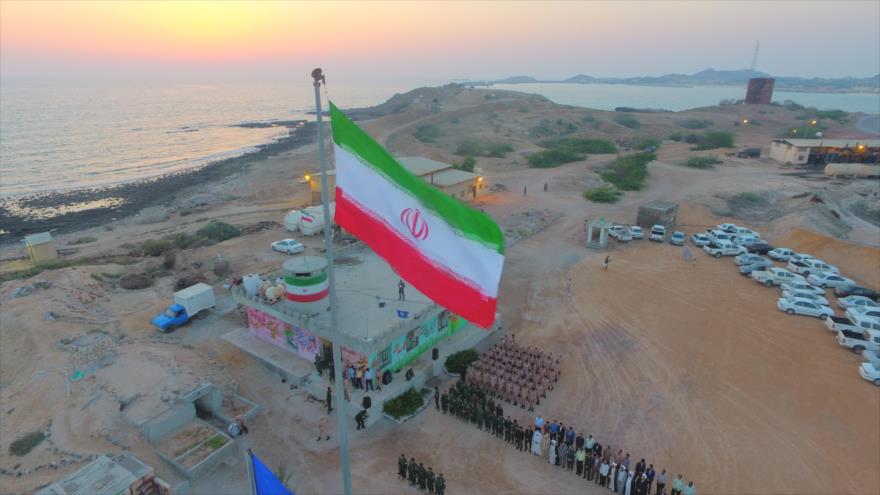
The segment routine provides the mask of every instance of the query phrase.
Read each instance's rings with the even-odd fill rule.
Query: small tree
[[[462,163],[454,165],[454,168],[465,171],[469,172],[473,172],[476,165],[476,161],[474,157],[469,156],[464,159]]]

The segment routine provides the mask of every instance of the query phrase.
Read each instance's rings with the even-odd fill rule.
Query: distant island
[[[563,80],[540,80],[530,76],[514,76],[503,79],[486,81],[465,81],[461,83],[473,86],[485,86],[496,84],[551,83],[586,84],[620,84],[643,85],[676,86],[711,85],[745,85],[750,78],[761,77],[774,77],[776,89],[794,91],[837,92],[855,92],[880,93],[880,74],[871,77],[861,78],[846,77],[842,78],[810,78],[773,76],[763,72],[748,69],[730,70],[716,70],[711,68],[690,75],[684,74],[668,74],[660,76],[627,77],[623,78],[611,77],[596,77],[579,74]]]

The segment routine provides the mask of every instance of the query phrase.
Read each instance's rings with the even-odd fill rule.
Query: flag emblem
[[[415,208],[405,208],[400,215],[400,219],[411,235],[418,240],[426,240],[429,234],[429,228],[426,220],[421,211]]]

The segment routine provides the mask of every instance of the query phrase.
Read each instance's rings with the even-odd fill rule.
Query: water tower
[[[307,314],[315,314],[328,310],[330,301],[329,297],[328,264],[326,258],[317,256],[302,256],[285,261],[283,265],[285,273],[284,280],[286,292],[286,305],[295,311]]]

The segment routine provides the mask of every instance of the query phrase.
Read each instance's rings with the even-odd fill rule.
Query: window
[[[418,346],[419,338],[418,329],[413,329],[407,333],[406,344],[405,348],[408,352]]]
[[[379,353],[378,358],[379,363],[378,364],[377,369],[383,368],[390,364],[390,347],[383,350]]]

